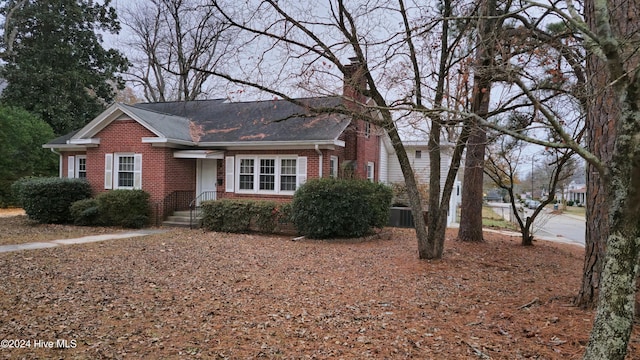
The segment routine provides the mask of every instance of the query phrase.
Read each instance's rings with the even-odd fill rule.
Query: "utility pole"
[[[534,159],[532,155],[531,164],[531,200],[533,200],[534,196]]]

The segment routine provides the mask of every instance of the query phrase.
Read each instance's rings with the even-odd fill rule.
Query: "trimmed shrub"
[[[70,210],[71,204],[79,200],[85,199],[91,197],[91,189],[89,183],[82,179],[72,179],[52,177],[44,178],[33,178],[22,181],[18,181],[14,187],[19,202],[22,206],[30,219],[43,223],[68,223],[72,221]]]
[[[258,201],[253,203],[251,207],[252,219],[254,224],[259,232],[266,233],[271,233],[275,232],[278,224],[278,207],[276,202],[270,201]]]
[[[14,205],[20,206],[21,207],[23,206],[21,198],[23,196],[22,193],[25,184],[32,180],[37,179],[37,177],[34,177],[28,176],[19,179],[15,181],[15,182],[11,184],[11,192]]]
[[[371,233],[373,227],[383,228],[388,220],[389,213],[392,196],[392,191],[388,186],[363,180],[327,179],[312,179],[299,188],[295,193],[292,204],[291,217],[296,228],[301,234],[311,238],[358,237]]]
[[[149,223],[151,212],[151,207],[149,201],[150,195],[146,192],[142,190],[113,190],[99,194],[96,198],[99,205],[99,211],[101,222],[109,226],[121,226],[127,228],[141,228]]]
[[[74,225],[85,226],[89,226],[102,225],[100,214],[99,203],[96,198],[90,198],[77,201],[72,204],[70,208],[71,219],[72,217]]]
[[[203,216],[203,221],[202,225],[206,230],[213,231],[236,233],[244,233],[249,232],[250,228],[251,220],[253,216],[252,210],[253,202],[248,201],[225,199],[202,202]]]
[[[220,200],[204,202],[202,205],[203,211],[203,221],[202,225],[205,230],[213,231],[239,233],[244,233],[254,230],[264,233],[275,233],[281,230],[282,226],[290,222],[289,217],[291,207],[290,204],[281,204],[271,201],[262,201],[224,199]]]

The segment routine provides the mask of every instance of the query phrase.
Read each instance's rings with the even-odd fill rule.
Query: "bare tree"
[[[209,94],[210,70],[217,68],[220,56],[232,42],[232,34],[226,32],[230,28],[218,15],[214,8],[207,5],[208,1],[198,0],[142,0],[126,9],[123,22],[133,35],[129,45],[134,50],[130,57],[132,64],[130,75],[134,84],[142,87],[145,98],[149,101],[167,101],[172,100],[185,101],[194,100]]]
[[[495,185],[507,191],[510,199],[511,211],[522,235],[521,245],[525,246],[533,245],[534,235],[534,225],[546,206],[554,202],[557,185],[572,176],[573,151],[564,149],[562,150],[554,149],[546,151],[544,165],[539,168],[546,180],[545,186],[549,195],[540,202],[529,216],[524,217],[524,212],[519,211],[521,206],[514,191],[516,182],[517,169],[522,167],[523,163],[528,160],[523,154],[523,149],[526,144],[522,140],[502,135],[493,141],[487,148],[487,163],[484,169],[486,175],[493,181]]]
[[[244,9],[244,13],[236,8],[233,12],[214,1],[215,7],[225,16],[225,20],[247,37],[242,49],[251,49],[251,55],[241,52],[231,54],[226,58],[232,69],[217,69],[211,73],[240,85],[251,87],[294,102],[297,94],[335,95],[338,89],[333,85],[337,76],[346,77],[350,69],[341,59],[352,57],[359,66],[359,75],[364,81],[352,83],[365,98],[348,97],[347,102],[356,102],[358,106],[339,109],[311,109],[317,112],[342,112],[347,115],[363,119],[382,128],[389,137],[396,153],[403,173],[416,226],[419,258],[440,258],[442,253],[449,200],[461,152],[448,176],[445,188],[440,192],[440,185],[431,188],[430,202],[437,205],[430,209],[430,221],[437,225],[426,229],[422,214],[422,206],[417,184],[396,123],[413,117],[422,119],[423,128],[428,128],[426,119],[430,119],[430,148],[434,163],[430,168],[439,170],[439,158],[441,130],[440,125],[446,121],[439,109],[443,104],[453,68],[459,68],[459,64],[451,58],[460,44],[461,32],[451,36],[447,29],[449,17],[443,18],[443,13],[457,8],[448,0],[441,13],[427,6],[414,4],[407,9],[405,1],[389,4],[372,1],[363,6],[338,0],[325,2],[320,7],[267,0]],[[435,52],[438,62],[433,66],[430,55]],[[398,20],[399,26],[387,20],[388,15]],[[432,81],[438,85],[434,91],[429,87]],[[442,33],[434,33],[434,29],[442,29]],[[433,94],[436,101],[428,101]],[[252,65],[239,67],[239,63]]]

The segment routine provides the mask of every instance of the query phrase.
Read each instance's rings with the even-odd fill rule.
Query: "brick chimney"
[[[351,63],[345,66],[344,74],[343,95],[348,107],[350,102],[352,104],[363,103],[367,100],[363,94],[367,89],[367,83],[362,63],[360,63],[356,57],[349,58]]]

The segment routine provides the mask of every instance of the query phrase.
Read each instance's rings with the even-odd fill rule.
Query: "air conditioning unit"
[[[391,207],[390,212],[388,224],[389,227],[414,228],[415,225],[412,213],[411,208],[407,207]],[[425,223],[427,223],[427,218],[428,212],[426,211],[422,211]]]
[[[391,207],[389,219],[388,226],[393,227],[411,228],[415,227],[411,210],[411,208],[407,207]]]

